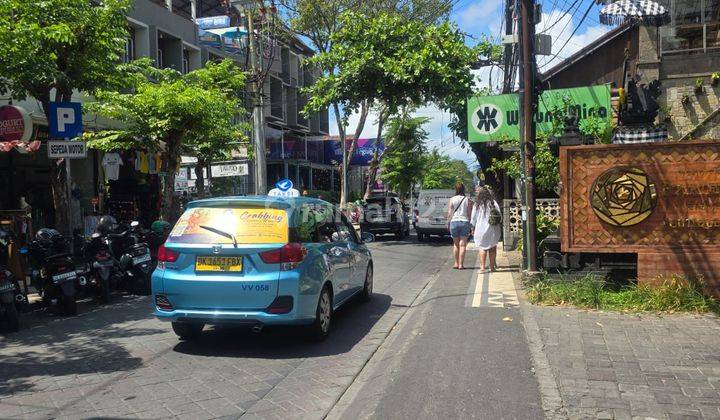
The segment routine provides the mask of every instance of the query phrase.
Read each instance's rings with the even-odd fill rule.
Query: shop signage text
[[[468,138],[470,143],[477,142],[497,141],[504,139],[518,139],[520,130],[519,122],[518,94],[507,94],[491,96],[477,96],[468,99],[467,115],[468,125]],[[534,117],[539,132],[551,130],[554,111],[565,107],[565,100],[568,100],[573,113],[581,120],[591,116],[607,119],[612,118],[610,89],[607,85],[566,89],[549,90],[542,93],[537,110]]]
[[[226,177],[235,176],[243,176],[249,174],[249,169],[248,164],[244,163],[245,164],[231,164],[211,165],[211,174],[212,178]]]
[[[4,142],[15,141],[27,141],[31,139],[33,132],[33,126],[31,118],[27,111],[19,106],[9,105],[0,106],[0,141]]]
[[[75,159],[79,159],[86,158],[87,154],[87,151],[85,142],[77,141],[48,141],[48,157],[52,159],[62,158]]]
[[[199,26],[197,27],[204,30],[206,29],[225,28],[230,26],[230,17],[225,15],[221,16],[214,16],[208,17],[196,18],[196,24]]]

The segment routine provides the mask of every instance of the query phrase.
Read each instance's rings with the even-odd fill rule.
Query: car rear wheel
[[[327,286],[321,291],[316,310],[316,319],[310,327],[311,338],[316,341],[322,341],[328,337],[333,314],[332,307],[332,297]]]
[[[181,340],[194,340],[198,338],[202,332],[205,324],[199,323],[194,323],[172,322],[172,328],[175,333],[179,338]]]
[[[363,302],[367,302],[372,299],[373,289],[373,269],[372,264],[369,264],[366,273],[365,281],[363,289],[361,293],[360,297]]]

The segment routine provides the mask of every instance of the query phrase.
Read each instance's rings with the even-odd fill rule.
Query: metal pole
[[[536,217],[535,192],[535,167],[534,163],[536,128],[534,118],[535,106],[537,102],[537,95],[535,87],[535,64],[534,55],[535,21],[534,17],[535,7],[535,0],[521,0],[521,21],[522,33],[520,38],[522,45],[522,76],[524,88],[524,94],[522,100],[522,112],[524,119],[524,135],[522,139],[521,150],[524,149],[525,160],[525,174],[526,221],[527,268],[529,272],[537,272]]]
[[[254,78],[253,113],[253,140],[255,156],[255,195],[263,195],[267,193],[266,154],[264,127],[264,116],[263,89],[262,80],[259,79],[260,72],[256,48],[253,17],[252,10],[246,7],[245,11],[248,23],[248,36],[250,59],[251,71]]]

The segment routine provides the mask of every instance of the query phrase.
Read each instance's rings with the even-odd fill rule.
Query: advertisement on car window
[[[170,241],[180,243],[227,244],[233,244],[233,239],[240,244],[251,244],[284,243],[288,242],[288,226],[287,213],[283,210],[278,209],[208,208],[191,208],[186,211],[177,222],[170,235]]]

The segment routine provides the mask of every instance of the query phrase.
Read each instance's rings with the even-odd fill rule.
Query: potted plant
[[[720,81],[720,73],[718,72],[713,72],[711,76],[711,85],[713,86],[717,86]]]
[[[669,106],[663,105],[659,107],[658,119],[659,123],[670,123],[672,120],[671,112],[673,107]],[[689,96],[688,99],[689,101]]]
[[[695,94],[699,95],[703,93],[704,91],[703,83],[703,79],[701,78],[697,78],[695,82]]]

